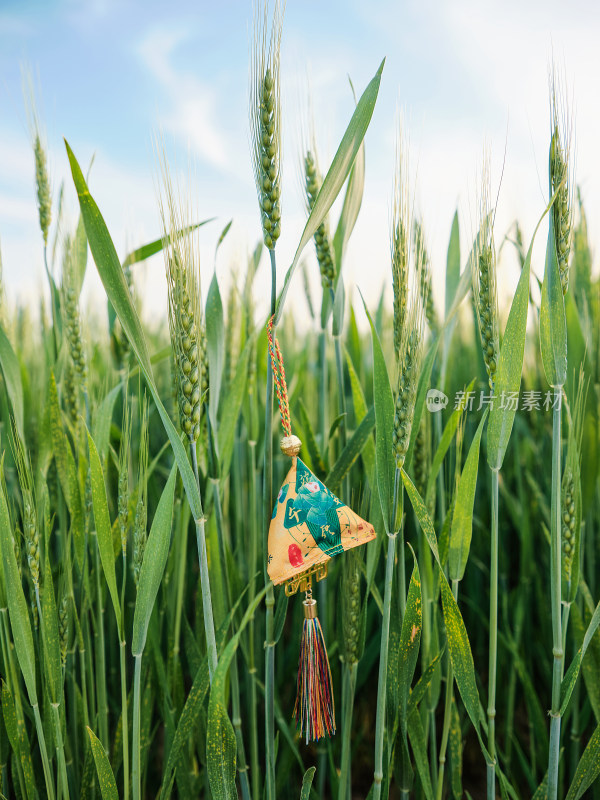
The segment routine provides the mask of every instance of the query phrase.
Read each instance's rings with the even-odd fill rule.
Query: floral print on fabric
[[[268,574],[276,585],[294,577],[344,551],[367,542],[376,536],[372,526],[357,515],[337,498],[306,466],[299,458],[294,458],[291,468],[279,493],[273,512],[268,541]]]

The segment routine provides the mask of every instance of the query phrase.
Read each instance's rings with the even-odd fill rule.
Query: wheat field
[[[259,8],[252,33],[248,131],[257,194],[256,247],[223,293],[216,273],[207,287],[200,284],[200,241],[219,249],[230,229],[198,219],[159,139],[156,168],[161,226],[154,239],[120,259],[94,194],[94,179],[65,140],[70,179],[59,191],[50,181],[41,122],[30,104],[39,245],[46,271],[39,310],[0,297],[0,435],[2,458],[0,501],[0,793],[5,799],[299,798],[595,798],[600,796],[600,507],[598,494],[600,281],[593,267],[587,217],[575,170],[574,123],[563,85],[551,70],[546,191],[535,230],[499,229],[488,153],[479,159],[475,224],[455,214],[449,229],[446,264],[431,265],[427,214],[416,214],[407,125],[400,119],[389,159],[389,278],[378,303],[369,305],[343,281],[347,246],[361,212],[371,123],[386,65],[356,87],[356,106],[331,162],[325,164],[309,120],[296,160],[302,177],[295,184],[282,169],[281,138],[288,111],[280,86],[283,10]],[[328,577],[313,584],[320,623],[313,623],[300,594],[291,597],[275,579],[269,534],[291,463],[303,465],[319,501],[351,508],[376,534],[364,546],[328,548]],[[162,318],[142,323],[138,265],[158,253],[163,259],[168,288]],[[278,241],[286,235],[285,197],[302,187],[307,219],[290,264],[278,257]],[[521,271],[509,304],[499,302],[498,275],[507,250],[516,254]],[[95,270],[104,286],[101,318],[80,300],[84,277]],[[271,271],[270,312],[257,312],[256,275],[262,261]],[[76,224],[63,217],[63,193],[79,201]],[[533,240],[544,244],[544,264],[533,264]]]

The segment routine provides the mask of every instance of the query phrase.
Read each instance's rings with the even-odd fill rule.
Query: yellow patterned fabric
[[[325,487],[299,458],[295,457],[289,472],[275,502],[268,538],[268,573],[275,586],[300,575],[313,566],[328,561],[332,556],[375,539],[375,531],[372,525],[362,519]]]

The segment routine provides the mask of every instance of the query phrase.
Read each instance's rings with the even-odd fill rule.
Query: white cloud
[[[169,107],[167,111],[161,113],[159,123],[162,129],[175,135],[195,152],[206,163],[222,170],[232,169],[228,155],[227,138],[217,119],[217,90],[198,79],[196,75],[177,69],[174,64],[174,56],[178,48],[188,40],[190,32],[181,28],[166,30],[162,28],[152,30],[145,35],[137,49],[142,62],[167,94]]]

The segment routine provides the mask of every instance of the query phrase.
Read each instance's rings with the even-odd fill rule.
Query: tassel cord
[[[306,742],[335,734],[335,706],[332,688],[331,672],[321,626],[316,613],[316,603],[308,591],[307,598],[304,602],[305,617],[302,634],[297,685],[297,694],[294,715]]]

